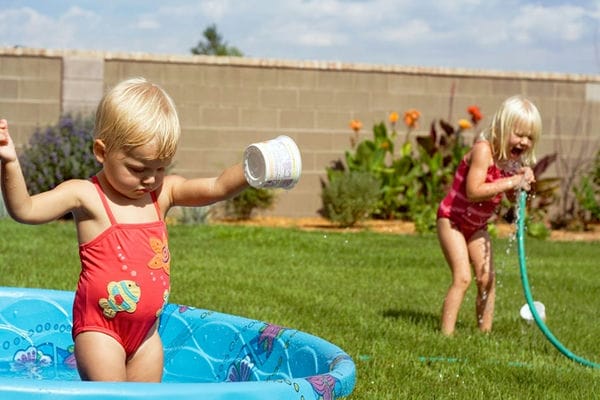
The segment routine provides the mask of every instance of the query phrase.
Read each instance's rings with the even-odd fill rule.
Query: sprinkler
[[[527,303],[532,314],[536,324],[548,340],[564,355],[574,361],[586,366],[596,368],[600,368],[600,364],[592,362],[573,353],[560,342],[552,333],[546,325],[544,321],[539,314],[535,306],[528,281],[526,265],[526,260],[524,246],[524,225],[526,209],[526,201],[527,195],[525,191],[520,191],[518,196],[517,241],[521,279],[524,292]]]

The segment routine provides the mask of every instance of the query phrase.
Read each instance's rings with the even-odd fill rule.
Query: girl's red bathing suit
[[[132,355],[142,343],[153,326],[167,301],[170,289],[170,255],[168,247],[166,225],[161,216],[155,193],[150,193],[158,215],[158,220],[154,222],[135,224],[118,224],[113,215],[96,176],[91,179],[98,192],[111,223],[110,227],[90,241],[79,246],[79,253],[82,266],[73,307],[73,324],[72,335],[74,339],[79,333],[90,331],[102,332],[112,337],[122,345],[128,357]]]
[[[486,228],[488,221],[495,211],[502,199],[502,192],[491,199],[483,201],[471,202],[466,195],[466,179],[470,167],[465,157],[461,161],[455,174],[453,183],[449,192],[439,205],[437,216],[439,218],[448,218],[456,229],[463,233],[464,237],[468,240],[475,232]],[[511,175],[498,167],[494,164],[488,168],[485,182],[488,183]]]

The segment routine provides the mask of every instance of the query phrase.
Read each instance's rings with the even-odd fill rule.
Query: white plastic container
[[[282,135],[274,139],[249,145],[245,150],[243,155],[245,177],[250,186],[257,188],[277,188],[290,189],[294,187],[300,178],[302,167],[301,154],[296,144],[290,137]]]
[[[520,316],[526,321],[530,323],[534,321],[534,317],[527,303],[521,307],[520,312]],[[544,322],[546,319],[545,307],[544,304],[538,301],[534,301],[533,303],[537,313]]]

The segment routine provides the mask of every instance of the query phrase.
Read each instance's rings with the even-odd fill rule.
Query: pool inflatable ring
[[[350,356],[338,347],[316,336],[264,322],[187,306],[168,304],[162,314],[159,329],[164,345],[165,362],[163,383],[124,383],[82,382],[77,374],[71,337],[73,292],[41,289],[31,289],[0,287],[0,400],[55,399],[176,399],[181,400],[212,399],[217,400],[268,399],[327,400],[348,396],[354,388],[356,376],[355,365]]]

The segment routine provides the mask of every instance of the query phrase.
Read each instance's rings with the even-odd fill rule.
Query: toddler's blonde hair
[[[107,92],[100,102],[96,112],[94,133],[95,139],[100,139],[106,147],[107,152],[121,149],[126,152],[138,146],[152,142],[156,144],[157,152],[156,159],[168,159],[173,157],[177,149],[181,130],[179,121],[174,102],[168,94],[159,86],[150,82],[143,78],[132,78],[121,82]]]
[[[491,146],[493,157],[500,161],[509,159],[509,140],[511,133],[520,132],[531,136],[532,146],[522,155],[521,159],[524,165],[532,165],[536,163],[535,151],[535,147],[539,140],[542,130],[542,123],[540,113],[534,104],[524,96],[516,95],[505,100],[495,114],[488,129],[482,133],[483,138],[489,142]]]

